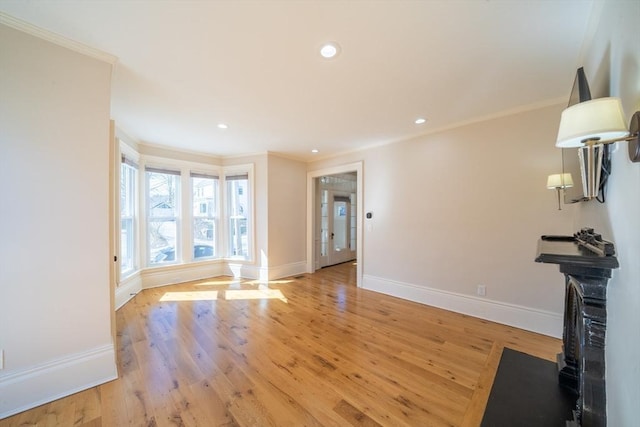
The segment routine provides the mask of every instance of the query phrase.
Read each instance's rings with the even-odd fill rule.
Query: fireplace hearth
[[[571,236],[542,236],[539,241],[536,262],[559,264],[560,271],[565,277],[565,301],[563,343],[563,351],[558,356],[558,379],[560,384],[575,393],[577,400],[573,420],[567,420],[567,426],[601,427],[606,425],[605,347],[607,312],[606,306],[607,284],[613,269],[619,267],[613,243],[606,241],[592,229],[585,228]]]

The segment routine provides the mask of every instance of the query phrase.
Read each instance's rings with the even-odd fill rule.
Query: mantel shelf
[[[556,264],[569,267],[582,267],[590,269],[594,269],[611,270],[619,267],[618,261],[616,257],[612,255],[606,256],[597,254],[579,245],[575,238],[571,236],[542,236],[538,243],[537,255],[535,259],[536,262]]]

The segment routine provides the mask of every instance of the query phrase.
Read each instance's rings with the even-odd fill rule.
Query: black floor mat
[[[573,420],[572,411],[575,407],[575,396],[558,385],[558,371],[555,363],[513,350],[505,348],[503,352],[481,425],[483,427],[565,427],[567,420]]]

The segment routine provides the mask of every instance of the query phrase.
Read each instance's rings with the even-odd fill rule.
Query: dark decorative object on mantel
[[[606,309],[607,283],[612,270],[619,267],[613,243],[603,240],[600,234],[595,233],[593,229],[585,228],[571,236],[542,236],[538,243],[536,262],[559,264],[560,272],[565,275],[565,303],[563,341],[563,352],[558,355],[559,382],[578,396],[574,420],[566,422],[568,426],[606,426],[605,348],[606,324],[607,315]]]

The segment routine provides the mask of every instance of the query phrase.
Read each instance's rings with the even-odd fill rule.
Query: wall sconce
[[[603,153],[605,145],[622,141],[629,141],[629,156],[632,162],[640,162],[640,140],[639,136],[640,120],[640,111],[634,113],[628,129],[625,124],[625,118],[621,103],[619,98],[607,97],[578,103],[567,108],[562,113],[556,144],[556,147],[565,148],[579,147],[581,175],[585,198],[590,199],[597,197],[601,171]]]
[[[561,190],[564,190],[566,188],[573,187],[573,182],[572,177],[570,173],[564,173],[562,174],[554,174],[548,176],[547,185],[547,189],[554,189],[557,191],[558,203],[558,210],[561,210]]]

